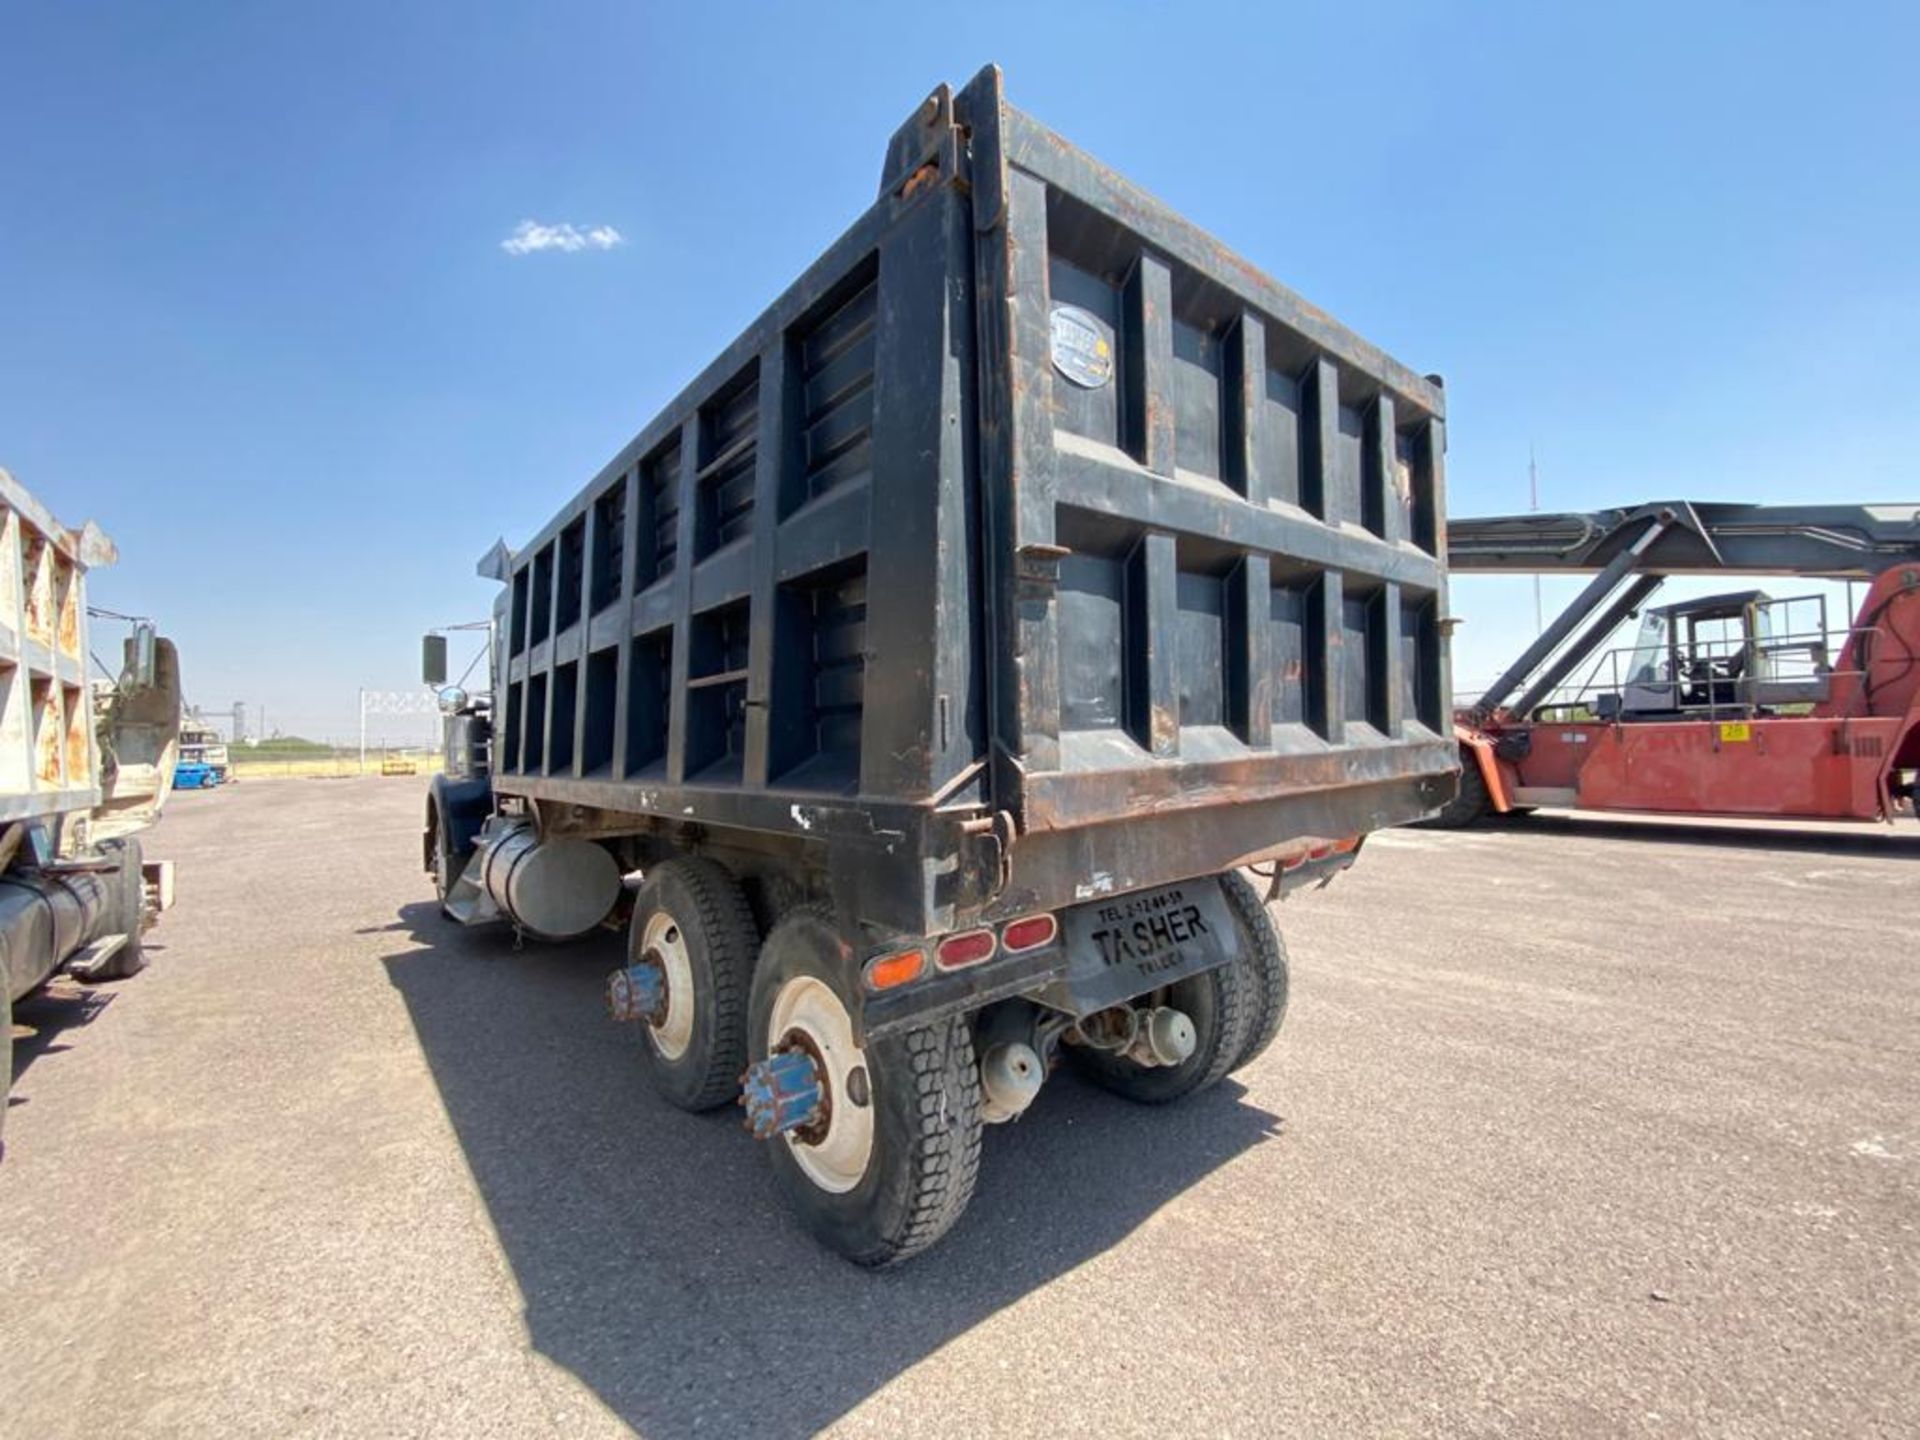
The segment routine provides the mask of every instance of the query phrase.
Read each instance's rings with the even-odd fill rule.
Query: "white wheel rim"
[[[656,1052],[669,1061],[679,1059],[686,1051],[691,1041],[695,1017],[695,989],[685,933],[669,912],[660,909],[650,915],[644,928],[640,948],[641,957],[652,951],[660,957],[665,971],[667,1004],[664,1015],[658,1023],[648,1022],[648,1034]]]
[[[828,985],[809,976],[787,980],[776,997],[769,1021],[766,1050],[770,1055],[790,1034],[802,1035],[825,1070],[823,1079],[829,1106],[827,1128],[814,1144],[787,1133],[783,1138],[798,1165],[818,1188],[834,1194],[846,1193],[859,1184],[870,1166],[874,1140],[874,1114],[871,1071],[866,1074],[865,1104],[856,1104],[850,1094],[850,1078],[855,1070],[867,1067],[864,1053],[854,1042],[852,1022],[846,1007]]]

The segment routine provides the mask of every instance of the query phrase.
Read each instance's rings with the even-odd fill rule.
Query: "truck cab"
[[[1821,702],[1829,697],[1834,643],[1826,628],[1826,597],[1816,594],[1777,599],[1755,588],[1644,610],[1636,639],[1622,652],[1608,654],[1626,678],[1617,692],[1602,687],[1595,692],[1595,714],[1608,719],[1665,719],[1692,712],[1762,711]]]
[[[444,906],[450,900],[456,881],[472,857],[478,837],[492,811],[492,669],[495,658],[491,641],[487,648],[489,690],[473,693],[448,681],[446,635],[437,632],[424,636],[422,650],[422,682],[433,689],[442,718],[442,769],[430,782],[423,842],[424,867],[434,876],[437,896]]]

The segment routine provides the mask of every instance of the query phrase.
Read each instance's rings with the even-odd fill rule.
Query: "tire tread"
[[[1459,829],[1471,827],[1488,817],[1491,809],[1491,798],[1475,757],[1463,751],[1461,780],[1457,795],[1431,817],[1414,823],[1420,828],[1443,829]]]
[[[982,1090],[970,1023],[959,1015],[920,1026],[881,1042],[906,1061],[899,1072],[911,1086],[912,1132],[908,1135],[904,1163],[905,1205],[888,1223],[889,1233],[874,1234],[858,1248],[817,1230],[846,1259],[867,1269],[881,1269],[907,1261],[932,1246],[956,1224],[967,1208],[976,1187],[982,1148]],[[788,927],[819,925],[839,937],[833,906],[815,901],[792,908],[769,933],[767,947],[772,950]],[[871,1067],[878,1057],[870,1046],[867,1060]]]
[[[1223,891],[1228,904],[1253,948],[1243,968],[1250,983],[1249,1015],[1245,1041],[1230,1070],[1239,1070],[1261,1056],[1273,1043],[1284,1019],[1288,1000],[1289,978],[1286,948],[1266,904],[1254,885],[1237,871],[1223,877]]]
[[[700,1087],[684,1100],[674,1101],[690,1111],[709,1110],[733,1101],[739,1090],[739,1077],[747,1066],[747,1010],[750,982],[759,942],[751,909],[740,885],[723,865],[702,856],[678,856],[652,868],[643,884],[636,913],[643,909],[658,876],[676,874],[693,900],[700,934],[710,939],[708,960],[713,982],[711,1000],[715,1043]]]
[[[144,948],[145,906],[142,845],[136,835],[100,841],[100,850],[119,855],[119,869],[115,872],[108,933],[124,934],[127,938],[110,959],[98,977],[104,980],[127,979],[145,969],[149,961]]]
[[[906,1037],[920,1120],[913,1156],[912,1197],[906,1225],[899,1240],[869,1262],[875,1267],[895,1264],[919,1254],[943,1236],[965,1211],[975,1189],[982,1147],[981,1088],[977,1059],[967,1021],[959,1016],[911,1031]],[[949,1079],[959,1109],[958,1115],[949,1114]]]

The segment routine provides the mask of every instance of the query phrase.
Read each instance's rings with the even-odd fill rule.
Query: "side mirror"
[[[156,683],[156,633],[153,623],[142,621],[134,624],[128,647],[129,670],[132,686],[138,689],[149,689]]]
[[[470,697],[466,691],[458,686],[448,686],[439,690],[436,699],[441,712],[450,715],[457,714],[467,706]]]
[[[425,684],[432,687],[439,687],[445,684],[447,677],[447,641],[445,635],[429,633],[422,638],[422,679]]]

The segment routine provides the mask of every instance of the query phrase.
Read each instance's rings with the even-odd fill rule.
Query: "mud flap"
[[[1060,913],[1068,957],[1066,974],[1045,988],[1038,998],[1048,1005],[1081,1018],[1230,962],[1237,956],[1241,941],[1217,877],[1210,876],[1113,898],[1090,901]]]
[[[136,659],[140,651],[138,637],[125,641],[125,667],[99,720],[101,802],[89,821],[88,834],[93,841],[129,836],[156,822],[172,789],[177,759],[182,700],[179,660],[173,641],[154,635],[150,674],[143,677]]]

